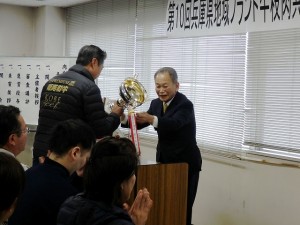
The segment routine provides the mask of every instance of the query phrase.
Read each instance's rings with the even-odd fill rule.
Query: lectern
[[[136,176],[137,176],[135,191],[134,196],[135,196],[138,190],[145,187],[149,190],[151,197],[153,201],[153,206],[150,213],[146,225],[186,225],[187,190],[188,182],[188,164],[184,163],[175,163],[173,164],[156,164],[140,165],[138,168]]]

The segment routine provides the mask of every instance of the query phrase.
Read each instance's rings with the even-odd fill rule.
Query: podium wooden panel
[[[186,223],[187,190],[188,182],[188,164],[184,163],[175,163],[173,164],[163,164],[141,165],[138,168],[137,173],[137,177],[135,195],[138,189],[145,187],[149,190],[151,197],[153,201],[153,206],[151,210],[146,225],[185,225]]]

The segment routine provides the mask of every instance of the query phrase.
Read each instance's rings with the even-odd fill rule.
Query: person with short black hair
[[[151,208],[153,203],[146,188],[139,191],[131,209],[126,203],[129,199],[134,186],[136,179],[135,173],[139,160],[134,144],[128,138],[122,138],[118,139],[113,137],[109,137],[99,140],[92,150],[91,156],[85,168],[84,175],[84,192],[76,196],[72,196],[63,203],[59,212],[57,225],[80,225],[85,224],[94,225],[103,224],[116,225],[120,224],[125,225],[145,225]]]
[[[44,163],[31,168],[26,171],[26,186],[14,214],[9,221],[9,225],[41,225],[55,225],[58,211],[60,206],[68,197],[77,194],[79,191],[70,183],[70,177],[75,171],[83,169],[90,155],[92,147],[95,143],[96,138],[90,126],[78,119],[76,120],[70,119],[56,124],[49,139],[50,155],[46,158]]]
[[[50,133],[51,128],[60,121],[68,119],[81,119],[91,126],[97,138],[99,138],[110,135],[117,129],[120,123],[120,117],[123,112],[123,108],[115,104],[112,108],[109,114],[105,112],[100,90],[95,81],[99,76],[104,67],[104,61],[107,56],[106,52],[94,45],[85,45],[80,50],[76,61],[76,65],[72,66],[67,72],[56,76],[48,81],[44,86],[41,93],[39,116],[37,130],[33,146],[33,167],[44,160],[48,153]]]
[[[27,135],[29,131],[28,127],[27,127],[24,119],[19,108],[11,105],[7,106],[3,105],[0,105],[0,152],[5,152],[3,153],[9,154],[15,157],[25,150],[27,139]],[[26,171],[29,167],[24,164],[21,164]]]
[[[5,224],[9,218],[13,213],[17,203],[17,201],[24,188],[25,182],[25,173],[20,163],[12,156],[6,153],[0,152],[0,184],[1,182],[0,189],[0,225]]]

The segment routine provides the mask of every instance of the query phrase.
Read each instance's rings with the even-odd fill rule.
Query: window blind
[[[300,59],[300,28],[292,29],[262,32],[254,32],[248,34],[247,80],[246,91],[245,122],[245,149],[251,152],[270,155],[282,158],[289,158],[295,159],[300,157],[300,73],[299,75],[300,67],[299,63]]]
[[[137,14],[136,71],[141,74],[143,78],[142,82],[146,84],[149,95],[151,100],[156,97],[154,82],[154,72],[161,67],[167,66],[174,67],[178,72],[180,86],[179,91],[185,94],[194,104],[196,114],[197,136],[198,145],[202,151],[229,152],[240,151],[242,146],[244,115],[244,91],[245,55],[246,35],[233,35],[189,38],[167,38],[165,17],[167,1],[157,0],[139,0]],[[145,132],[153,132],[150,127]],[[144,106],[146,110],[149,106]]]
[[[119,86],[124,79],[134,74],[134,59],[135,37],[135,24],[136,4],[135,0],[104,0],[76,6],[68,8],[67,13],[67,55],[72,56],[77,56],[79,50],[82,46],[91,44],[96,45],[107,52],[107,58],[105,61],[104,68],[98,80],[98,84],[100,88],[103,97],[107,97],[113,99],[117,99],[119,96]]]

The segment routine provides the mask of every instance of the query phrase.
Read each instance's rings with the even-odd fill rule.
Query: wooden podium
[[[136,184],[134,196],[136,196],[137,190],[146,187],[149,191],[151,197],[153,201],[153,206],[151,210],[146,225],[186,225],[187,190],[188,184],[188,164],[184,163],[175,163],[173,164],[163,164],[141,165],[138,167]]]

